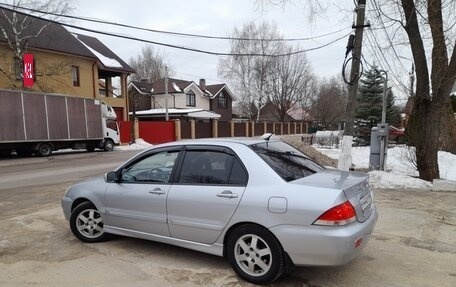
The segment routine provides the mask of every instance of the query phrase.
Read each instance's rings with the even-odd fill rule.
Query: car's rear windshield
[[[299,179],[326,169],[312,160],[300,151],[292,146],[286,143],[278,141],[270,142],[266,142],[255,144],[250,146],[273,170],[287,182]]]

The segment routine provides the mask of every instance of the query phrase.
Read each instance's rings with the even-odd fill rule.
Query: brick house
[[[232,118],[232,103],[236,98],[226,84],[206,85],[205,80],[201,78],[199,85],[192,81],[181,80],[181,79],[168,78],[168,95],[166,104],[166,98],[165,79],[163,78],[151,83],[144,81],[140,82],[134,81],[130,82],[128,88],[130,98],[134,95],[136,104],[137,116],[142,119],[151,118],[158,118],[163,119],[165,106],[168,106],[171,118],[177,118],[189,116],[196,112],[207,115],[205,118],[215,118],[221,121],[230,121]]]
[[[26,90],[50,93],[56,93],[82,97],[99,99],[112,106],[115,110],[119,120],[126,119],[128,108],[127,88],[127,77],[135,71],[119,57],[95,37],[72,33],[59,24],[51,23],[44,19],[16,12],[19,23],[24,23],[25,29],[21,32],[20,37],[28,37],[28,43],[25,53],[33,54],[34,62],[34,85]],[[22,87],[21,66],[16,63],[11,49],[8,44],[8,39],[0,32],[0,89],[26,89]],[[12,18],[13,14],[10,10],[0,8],[0,26],[4,28],[10,39],[14,39],[14,33],[11,25],[7,20]],[[105,84],[106,95],[100,95],[99,81],[101,78]],[[119,93],[113,92],[113,78],[120,83]],[[40,29],[44,30],[35,38]]]

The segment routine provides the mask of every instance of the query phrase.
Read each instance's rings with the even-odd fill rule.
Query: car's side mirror
[[[114,183],[118,181],[118,175],[116,171],[112,171],[105,174],[105,181],[108,183]]]

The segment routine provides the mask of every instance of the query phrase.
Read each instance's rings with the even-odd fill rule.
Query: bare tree
[[[135,57],[137,58],[130,58],[130,65],[136,72],[135,74],[131,75],[130,79],[134,81],[140,81],[146,79],[151,83],[156,80],[162,78],[166,76],[171,77],[173,69],[166,59],[166,55],[154,50],[152,46],[148,45],[143,47],[140,54]]]
[[[333,4],[329,1],[309,0],[304,1],[290,0],[257,0],[256,2],[258,10],[264,11],[268,5],[279,6],[283,7],[289,4],[298,4],[307,11],[307,18],[311,23],[315,21],[315,18],[319,16],[324,14],[329,6]]]
[[[346,88],[342,85],[341,81],[334,77],[329,80],[323,80],[319,88],[317,95],[317,97],[313,100],[311,113],[315,119],[322,128],[326,130],[333,124],[344,119],[345,109],[348,94]]]
[[[309,96],[308,89],[313,78],[310,63],[305,54],[295,54],[292,55],[276,58],[267,78],[270,86],[269,101],[273,103],[276,106],[278,114],[278,120],[284,123],[286,114],[294,107],[301,105],[306,102]],[[298,48],[287,47],[285,49],[288,53],[294,50],[298,50]]]
[[[257,26],[253,21],[244,25],[241,29],[235,28],[231,36],[237,39],[231,40],[231,53],[236,54],[243,54],[246,56],[234,56],[220,59],[218,68],[220,76],[226,78],[227,80],[239,96],[238,107],[242,114],[249,116],[252,120],[255,113],[259,118],[259,113],[257,113],[265,102],[269,91],[268,83],[267,79],[276,59],[269,56],[249,56],[249,54],[263,54],[272,55],[278,53],[283,50],[283,43],[279,41],[269,41],[272,39],[279,39],[282,37],[279,32],[276,25],[264,22]]]
[[[396,48],[400,45],[410,49],[416,70],[416,92],[413,98],[413,108],[406,129],[406,136],[409,144],[416,147],[416,162],[421,179],[431,180],[439,177],[437,154],[439,148],[456,154],[456,121],[453,115],[450,100],[451,90],[456,80],[456,51],[455,47],[456,29],[456,19],[454,15],[456,8],[456,2],[452,0],[397,0],[390,3],[379,1],[373,1],[374,8],[371,13],[376,24],[384,30],[386,40],[390,45],[390,53],[398,59],[401,51]]]
[[[407,49],[412,53],[416,77],[416,93],[413,99],[413,107],[406,131],[408,143],[415,146],[417,157],[417,165],[421,180],[432,180],[439,177],[437,154],[439,148],[456,154],[456,123],[450,102],[450,94],[456,80],[456,17],[454,17],[456,9],[456,0],[399,0],[383,1],[375,0],[370,2],[374,6],[368,9],[366,16],[371,20],[371,26],[376,28],[369,31],[366,36],[368,45],[378,47],[379,51],[375,53],[376,61],[383,62],[382,68],[394,74],[391,58],[400,63],[403,56],[398,48],[402,47]],[[388,43],[386,47],[381,47],[380,42]],[[290,3],[292,0],[279,1]],[[261,0],[265,3],[272,0]],[[358,1],[353,1],[356,6]]]
[[[141,81],[146,80],[150,83],[165,77],[171,77],[173,73],[169,63],[167,63],[165,55],[161,53],[154,50],[152,46],[148,45],[143,47],[140,54],[135,57],[137,58],[130,58],[130,66],[137,72],[129,77],[131,81]],[[134,124],[136,117],[136,113],[139,100],[139,97],[144,97],[147,95],[141,95],[134,91],[135,92],[130,92],[128,96],[129,98],[130,107],[132,111],[132,123],[131,136],[132,142],[135,142],[135,137]]]
[[[13,55],[13,71],[6,69],[0,67],[0,71],[9,79],[12,84],[13,88],[19,88],[22,86],[18,82],[22,76],[22,66],[23,56],[28,47],[28,44],[31,39],[38,38],[41,34],[51,22],[41,21],[39,26],[33,24],[39,19],[35,17],[41,17],[45,16],[52,20],[59,18],[59,15],[70,12],[73,8],[73,0],[15,0],[10,4],[4,4],[0,9],[0,15],[3,19],[0,23],[0,38],[6,42]],[[55,70],[57,67],[50,67],[50,70]],[[47,74],[52,73],[49,70]]]

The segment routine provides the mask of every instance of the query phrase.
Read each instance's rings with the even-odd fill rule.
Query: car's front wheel
[[[76,237],[82,241],[90,243],[100,242],[106,239],[107,235],[104,231],[103,226],[103,219],[100,213],[92,203],[87,201],[80,204],[72,211],[70,219],[70,227],[73,233]]]
[[[266,229],[260,226],[248,224],[239,227],[233,231],[228,239],[227,246],[227,256],[230,263],[235,272],[241,277],[247,281],[256,284],[265,284],[270,283],[277,279],[284,271],[285,267],[285,253],[280,243],[275,236]]]

